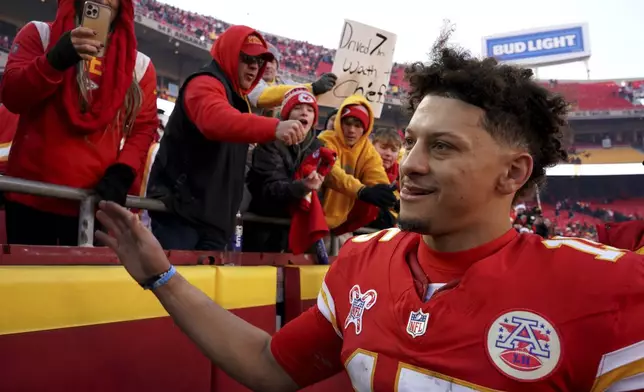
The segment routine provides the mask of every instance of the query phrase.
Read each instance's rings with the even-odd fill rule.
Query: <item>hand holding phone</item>
[[[81,24],[81,28],[92,30],[93,37],[87,37],[85,30],[78,39],[90,39],[90,41],[97,41],[99,46],[94,45],[95,42],[81,42],[77,50],[81,49],[85,55],[100,57],[104,56],[104,50],[109,33],[112,16],[112,8],[103,4],[87,0],[84,4]],[[82,45],[90,45],[98,50],[94,53],[87,47],[81,48]],[[79,55],[83,56],[79,50]]]
[[[103,50],[104,44],[96,39],[96,32],[89,28],[80,26],[71,31],[71,41],[78,55],[84,60],[90,60],[97,55]]]

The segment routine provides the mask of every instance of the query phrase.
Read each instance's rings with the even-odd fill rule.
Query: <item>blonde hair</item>
[[[122,131],[124,136],[128,136],[141,107],[143,99],[143,93],[136,78],[134,77],[131,84],[127,90],[123,104],[121,108],[114,119],[113,126],[117,127],[122,126]],[[89,77],[87,61],[81,61],[78,66],[76,78],[79,88],[79,95],[81,111],[86,112],[91,105],[92,99],[92,82]]]

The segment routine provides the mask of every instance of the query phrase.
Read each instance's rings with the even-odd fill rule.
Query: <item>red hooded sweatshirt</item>
[[[226,142],[243,143],[265,143],[274,140],[278,119],[259,116],[249,113],[242,113],[229,104],[223,84],[213,77],[208,75],[202,75],[190,80],[184,91],[184,107],[189,118],[207,139]],[[260,68],[257,77],[249,89],[243,90],[239,84],[238,68],[241,49],[244,43],[250,35],[256,35],[266,45],[264,39],[258,32],[247,26],[232,26],[217,39],[211,49],[211,54],[213,58],[220,66],[238,93],[244,97],[258,84],[262,77],[265,67]]]
[[[631,250],[644,255],[644,220],[616,223],[607,223],[604,225],[597,226],[598,236],[598,241],[604,244],[622,249]]]
[[[121,0],[119,13],[114,23],[105,57],[86,63],[89,77],[97,87],[92,93],[92,104],[85,114],[81,112],[78,88],[75,78],[76,67],[60,72],[48,63],[45,53],[55,45],[62,34],[76,28],[74,0],[60,0],[55,21],[50,23],[30,22],[18,33],[8,60],[0,89],[1,102],[11,111],[21,116],[9,157],[7,175],[26,179],[87,189],[95,187],[107,168],[116,163],[125,164],[137,172],[141,169],[158,124],[156,102],[156,72],[148,57],[136,51],[136,38],[134,32],[134,8],[131,0]],[[13,193],[7,193],[7,199],[44,211],[71,216],[78,214],[78,202]],[[137,80],[142,92],[142,105],[121,150],[120,145],[123,138],[122,126],[114,121],[123,104],[126,93],[133,80]]]

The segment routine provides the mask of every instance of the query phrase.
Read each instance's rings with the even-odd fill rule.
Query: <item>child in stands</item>
[[[398,157],[402,148],[402,139],[398,131],[392,128],[378,128],[371,136],[371,141],[382,160],[383,166],[391,184],[396,184],[396,189],[399,189],[398,183],[399,169]],[[379,217],[368,226],[380,229],[389,228],[395,226],[397,219],[397,213],[394,209],[380,208]]]
[[[295,88],[286,93],[281,113],[282,120],[296,120],[301,122],[307,134],[301,143],[288,146],[280,141],[259,144],[253,151],[252,161],[247,177],[247,187],[252,196],[248,211],[261,216],[291,219],[291,207],[312,192],[318,192],[324,179],[315,171],[300,180],[295,178],[302,163],[308,156],[320,150],[323,146],[312,130],[318,122],[318,106],[315,97],[305,88]],[[289,249],[289,227],[259,222],[244,222],[244,252],[279,252]],[[328,232],[326,224],[322,216],[322,223]]]

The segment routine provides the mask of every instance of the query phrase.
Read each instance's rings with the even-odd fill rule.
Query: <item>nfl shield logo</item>
[[[426,331],[429,314],[422,311],[422,308],[417,311],[410,312],[410,314],[406,331],[413,338],[424,335]]]

